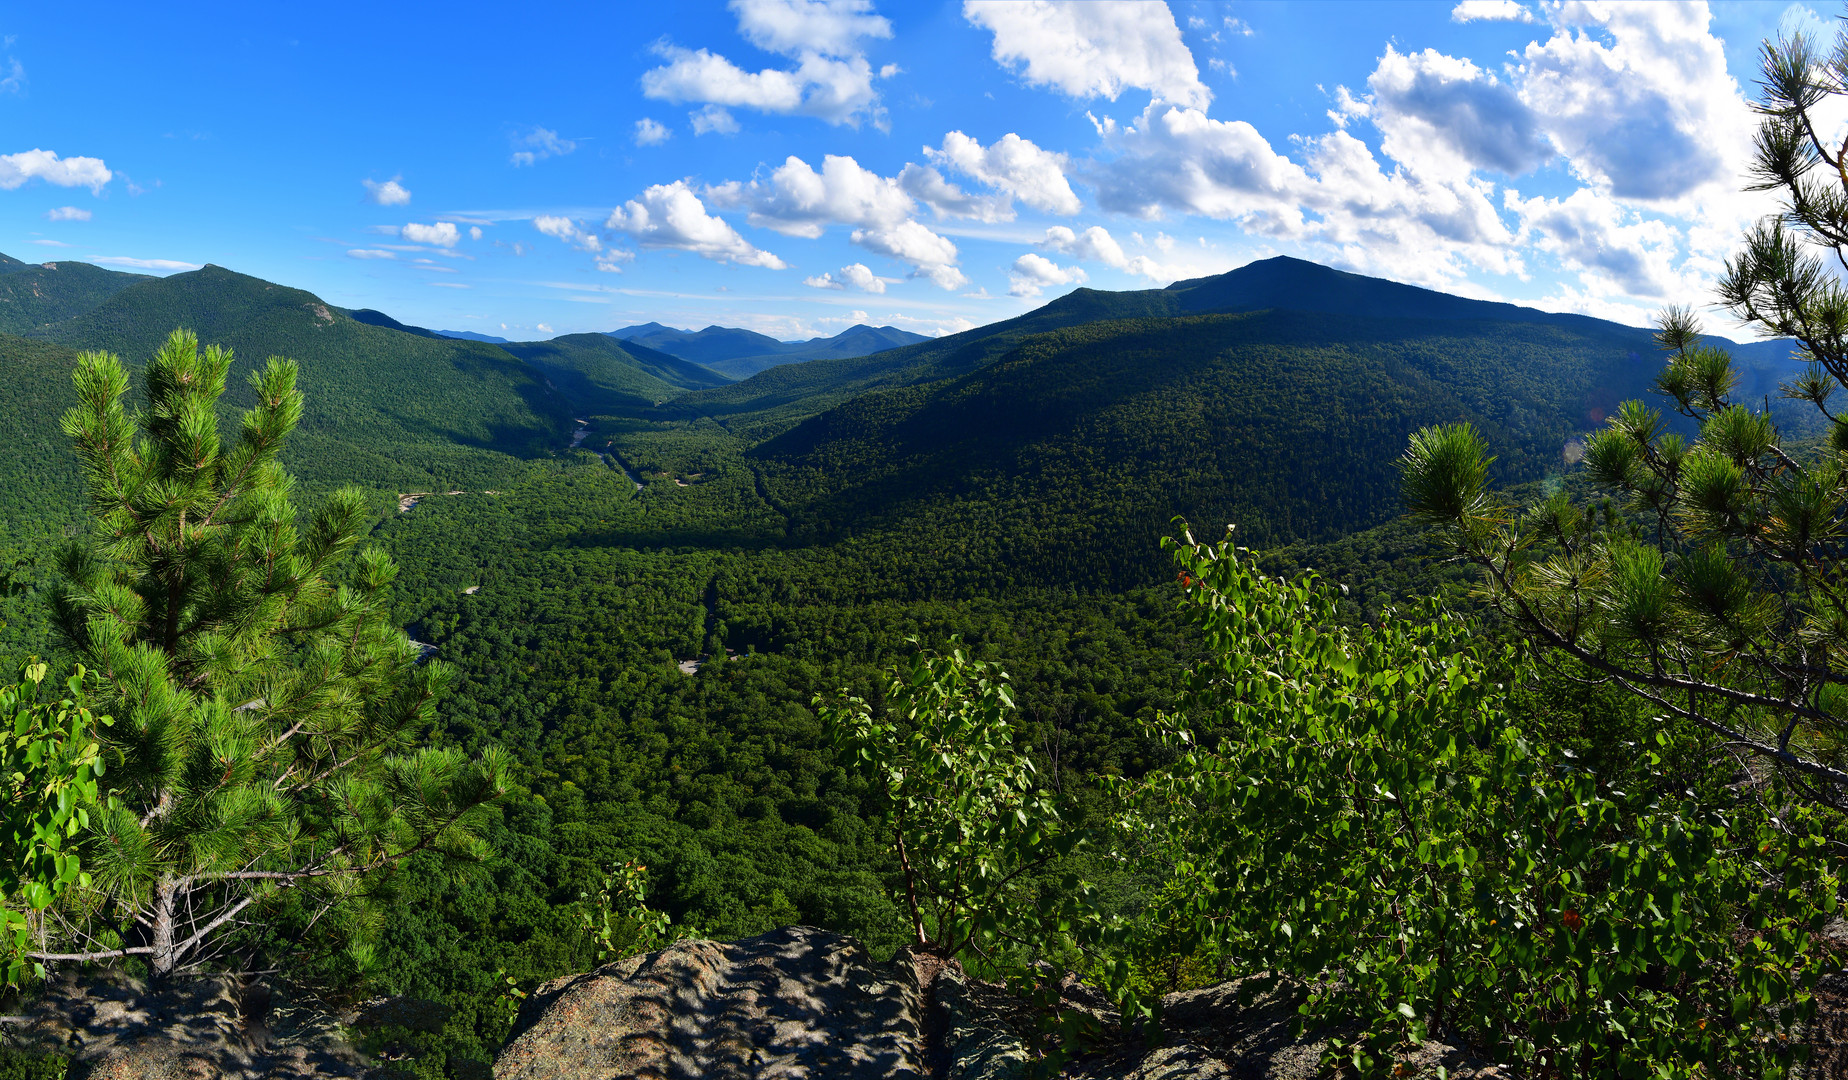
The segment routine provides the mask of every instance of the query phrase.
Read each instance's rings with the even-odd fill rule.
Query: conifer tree
[[[1704,337],[1692,309],[1672,306],[1659,315],[1657,340],[1668,356],[1655,388],[1671,409],[1699,426],[1692,443],[1644,401],[1626,402],[1585,445],[1586,472],[1593,482],[1626,498],[1628,515],[1588,516],[1559,493],[1523,514],[1488,489],[1489,447],[1468,424],[1429,428],[1415,435],[1401,465],[1407,506],[1483,570],[1486,597],[1532,640],[1713,734],[1724,749],[1777,770],[1811,799],[1848,809],[1848,416],[1832,411],[1830,399],[1848,375],[1848,293],[1836,268],[1848,268],[1848,140],[1822,126],[1834,99],[1848,97],[1848,29],[1826,51],[1802,33],[1765,44],[1752,187],[1780,193],[1783,210],[1753,227],[1718,283],[1719,305],[1764,336],[1795,339],[1808,366],[1782,387],[1782,397],[1817,410],[1827,434],[1820,447],[1786,445],[1768,409],[1741,399],[1731,357]]]
[[[313,890],[324,905],[355,895],[362,875],[425,849],[472,857],[483,849],[475,830],[483,806],[503,791],[505,762],[495,754],[474,761],[424,740],[435,700],[451,676],[441,662],[420,663],[418,650],[389,618],[386,599],[396,568],[382,552],[358,548],[370,516],[360,491],[341,490],[301,524],[279,453],[303,413],[294,362],[276,357],[250,379],[257,400],[230,446],[219,438],[217,410],[233,355],[176,330],[143,371],[145,411],[132,415],[123,406],[129,378],[116,356],[93,352],[81,356],[74,378],[79,402],[63,419],[82,463],[96,524],[93,537],[66,551],[55,615],[68,646],[102,678],[96,709],[115,718],[101,737],[112,801],[93,809],[83,861],[94,883],[65,908],[63,929],[76,943],[38,956],[45,961],[143,956],[158,977],[210,956],[211,945],[281,889]]]

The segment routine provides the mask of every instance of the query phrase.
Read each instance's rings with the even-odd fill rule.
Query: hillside
[[[611,337],[656,349],[706,366],[733,379],[742,379],[780,365],[820,359],[853,358],[931,339],[890,326],[878,327],[858,324],[832,337],[786,342],[747,330],[714,325],[697,332],[679,330],[652,322],[608,332]]]
[[[1628,376],[1640,359],[1653,378],[1655,350],[1649,331],[1584,316],[1551,313],[1506,304],[1472,300],[1341,271],[1289,257],[1258,261],[1216,277],[1179,282],[1169,288],[1121,292],[1080,288],[1021,316],[940,338],[860,357],[813,361],[770,369],[726,388],[688,394],[664,410],[678,417],[716,417],[747,436],[768,437],[801,420],[870,390],[919,385],[973,371],[991,363],[1031,335],[1103,321],[1275,308],[1364,319],[1403,319],[1495,325],[1520,323],[1550,326],[1577,340],[1598,345],[1610,366],[1609,377],[1560,391],[1578,396],[1596,390],[1613,401],[1645,392],[1648,380]],[[1787,343],[1758,342],[1738,347],[1743,396],[1776,398],[1778,383],[1798,367]],[[1805,410],[1786,410],[1800,425],[1810,423]]]
[[[1411,432],[1428,423],[1470,419],[1496,447],[1504,480],[1531,480],[1563,467],[1562,449],[1571,436],[1594,426],[1622,399],[1642,393],[1657,367],[1621,346],[1632,342],[1582,334],[1552,321],[1490,322],[1351,318],[1303,312],[1267,311],[1093,323],[1026,338],[991,364],[958,378],[865,393],[768,440],[749,452],[797,535],[814,540],[887,528],[911,537],[945,559],[1009,566],[1033,580],[1120,584],[1144,579],[1157,558],[1154,545],[1176,513],[1200,522],[1235,522],[1254,544],[1330,539],[1383,523],[1399,513],[1395,461]]]
[[[106,349],[138,366],[176,326],[192,330],[205,342],[228,346],[238,354],[225,400],[237,408],[249,403],[245,373],[259,368],[270,355],[285,355],[300,362],[307,407],[287,460],[311,488],[356,483],[383,492],[476,486],[509,476],[526,456],[550,451],[564,439],[573,404],[523,363],[494,346],[418,334],[415,329],[362,323],[306,292],[209,266],[164,278],[140,278],[79,314],[35,329],[31,336],[75,349]],[[37,417],[35,430],[56,433],[57,415]]]
[[[154,279],[147,276],[107,270],[87,263],[65,261],[31,265],[0,254],[0,333],[25,335],[47,325],[90,311],[125,288]]]

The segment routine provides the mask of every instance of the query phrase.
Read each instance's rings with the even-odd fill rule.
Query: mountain
[[[153,279],[148,276],[107,270],[87,263],[66,261],[32,264],[0,255],[0,307],[0,332],[25,335],[45,326],[90,310],[126,288]]]
[[[860,323],[832,337],[786,342],[747,330],[713,325],[697,332],[685,331],[651,322],[609,332],[609,336],[640,344],[701,364],[734,379],[745,378],[775,366],[816,359],[855,357],[931,339],[892,327],[872,327]]]
[[[601,413],[654,405],[692,389],[706,389],[728,384],[732,380],[700,365],[630,342],[621,342],[606,334],[589,333],[563,336],[541,342],[503,343],[500,348],[542,371],[576,402],[580,412]]]
[[[1611,361],[1627,372],[1630,359],[1647,357],[1652,378],[1656,348],[1648,331],[1581,315],[1551,313],[1504,303],[1474,300],[1346,272],[1285,256],[1257,261],[1216,277],[1178,282],[1168,288],[1120,292],[1081,288],[1020,316],[956,334],[858,357],[819,360],[769,369],[725,388],[688,394],[667,406],[675,415],[723,418],[738,431],[765,436],[870,390],[922,384],[971,372],[991,363],[1033,335],[1104,321],[1280,309],[1358,318],[1490,324],[1539,324],[1603,342]],[[1724,342],[1736,350],[1742,373],[1742,397],[1776,397],[1776,384],[1797,368],[1784,346],[1771,341],[1739,346]],[[1623,377],[1613,382],[1631,396],[1646,392],[1648,381]]]
[[[372,309],[356,309],[345,313],[356,321],[369,325],[381,327],[428,338],[438,338],[446,336],[424,328],[403,324],[385,313]]]
[[[260,368],[268,356],[283,355],[299,361],[306,409],[289,451],[288,464],[311,489],[353,482],[382,493],[492,485],[522,467],[522,459],[555,448],[565,440],[574,405],[537,371],[494,345],[447,339],[366,310],[350,315],[305,292],[209,265],[201,270],[159,278],[125,275],[132,281],[96,303],[96,281],[114,287],[116,280],[76,276],[59,303],[88,309],[30,331],[30,337],[75,349],[106,349],[137,368],[176,326],[191,329],[206,343],[230,346],[237,356],[226,397],[228,407],[243,408],[251,401],[244,373]],[[44,438],[62,447],[55,411],[36,420]],[[30,271],[0,273],[1,282]],[[68,364],[57,378],[68,386]]]
[[[443,337],[489,343],[500,344],[508,342],[510,339],[502,337],[481,334],[469,331],[437,330],[437,334]]]

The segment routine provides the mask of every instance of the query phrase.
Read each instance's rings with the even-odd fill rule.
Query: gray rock
[[[497,1055],[495,1080],[612,1080],[647,1077],[651,1080],[922,1080],[924,1076],[918,987],[909,965],[879,965],[851,938],[807,927],[791,927],[733,944],[684,940],[665,950],[543,985],[522,1010],[513,1040]]]
[[[341,1039],[337,1023],[270,986],[256,993],[233,975],[177,979],[154,985],[130,977],[106,975],[87,982],[61,978],[45,988],[26,1013],[26,1023],[8,1028],[26,1047],[71,1055],[70,1080],[329,1080],[365,1076],[369,1064]]]

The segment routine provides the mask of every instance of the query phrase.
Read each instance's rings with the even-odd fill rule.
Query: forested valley
[[[297,479],[286,505],[317,568],[324,519],[327,551],[374,550],[396,564],[328,561],[330,579],[411,637],[430,694],[394,713],[401,746],[483,763],[471,845],[375,840],[391,856],[346,895],[273,891],[194,963],[274,968],[331,999],[405,993],[454,1007],[441,1031],[404,1033],[403,1071],[433,1079],[492,1058],[536,985],[671,934],[734,939],[797,923],[850,932],[881,958],[925,934],[904,905],[892,814],[899,736],[878,726],[932,678],[956,701],[991,664],[1008,673],[998,754],[1025,767],[1042,832],[988,836],[1026,868],[998,893],[955,900],[972,972],[1015,979],[1047,960],[1109,987],[1131,1031],[1159,996],[1260,966],[1347,980],[1315,1003],[1364,1025],[1347,1066],[1377,1072],[1432,1025],[1516,1057],[1588,1048],[1555,1071],[1590,1076],[1623,1059],[1776,1071],[1831,952],[1815,941],[1835,888],[1815,848],[1840,829],[1827,800],[1801,799],[1731,758],[1723,736],[1626,689],[1611,653],[1536,661],[1505,601],[1517,584],[1481,588],[1480,567],[1508,565],[1484,529],[1552,514],[1553,531],[1520,543],[1542,553],[1643,542],[1660,522],[1612,484],[1641,475],[1597,435],[1676,362],[1648,330],[1469,301],[1280,258],[1146,294],[1079,291],[1009,323],[865,354],[780,364],[739,380],[668,351],[600,334],[504,345],[451,339],[216,267],[156,280],[66,264],[0,263],[0,457],[8,482],[0,519],[4,664],[96,665],[103,584],[59,592],[86,565],[58,554],[95,527],[62,413],[95,409],[83,438],[110,439],[101,391],[72,389],[80,351],[109,350],[131,369],[213,363],[165,341],[177,326],[228,349],[222,399],[185,399],[224,432],[283,430],[296,386],[302,412],[275,460]],[[1355,828],[1333,786],[1251,798],[1242,826],[1214,817],[1237,800],[1208,775],[1288,775],[1304,747],[1341,744],[1384,770],[1370,781],[1409,823]],[[1712,438],[1700,417],[1805,377],[1793,344],[1739,347],[1707,395],[1642,440]],[[1379,945],[1368,982],[1336,939],[1491,943],[1474,983]],[[1451,536],[1438,494],[1405,516],[1408,444],[1466,492],[1452,517],[1484,514],[1491,486],[1509,509]],[[1768,409],[1796,458],[1827,459],[1834,428],[1787,396]],[[282,682],[239,683],[212,724],[293,702]],[[1545,925],[1445,922],[1444,910],[1524,911]],[[1320,859],[1313,865],[1246,848],[1259,826]],[[1208,850],[1270,882],[1256,893],[1186,853]],[[1427,895],[1415,929],[1397,900],[1454,871],[1449,900]],[[1702,906],[1699,934],[1679,909],[1639,920],[1632,909],[1672,895]],[[1528,814],[1550,855],[1490,841]],[[1762,859],[1695,856],[1684,833],[1707,845],[1762,844]],[[1265,674],[1279,689],[1213,698],[1212,671],[1234,686]],[[1111,1033],[1051,1032],[1047,1062]],[[113,910],[71,885],[71,926]],[[1148,826],[1133,858],[1111,840],[1137,814]],[[1213,896],[1240,897],[1237,917],[1188,915]],[[1445,424],[1493,447],[1492,465],[1470,458]],[[161,388],[123,377],[132,410]],[[1762,895],[1752,875],[1775,863],[1780,887]],[[1494,793],[1439,806],[1458,783]],[[1637,1035],[1588,1021],[1595,1007]],[[1832,769],[1827,735],[1811,757]]]

